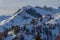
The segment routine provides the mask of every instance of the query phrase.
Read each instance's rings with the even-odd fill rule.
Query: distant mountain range
[[[4,30],[8,29],[6,30],[8,30],[5,35],[7,34],[7,35],[6,39],[4,35],[3,38],[1,36],[0,38],[5,40],[21,40],[19,39],[24,40],[55,40],[57,36],[58,35],[59,35],[60,30],[59,32],[60,24],[60,8],[56,9],[55,9],[51,7],[45,7],[47,6],[41,7],[37,7],[39,6],[34,7],[30,6],[25,6],[27,7],[24,7],[18,10],[17,12],[13,14],[14,15],[10,17],[10,16],[7,17],[5,16],[0,19],[4,20],[0,22],[0,32],[6,32]],[[15,33],[16,30],[16,35]],[[3,18],[5,19],[2,19]],[[19,31],[19,32],[18,33],[18,31]],[[0,33],[0,35],[1,35],[1,34]],[[3,34],[2,33],[2,35],[3,35]],[[20,35],[20,36],[19,37],[19,35]],[[11,39],[9,39],[9,38],[10,38]]]

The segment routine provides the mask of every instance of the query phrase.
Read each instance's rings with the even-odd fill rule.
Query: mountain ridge
[[[20,39],[23,40],[24,39],[24,40],[31,40],[32,39],[32,40],[55,40],[58,34],[59,34],[59,26],[60,24],[59,25],[57,24],[58,21],[55,21],[55,18],[56,20],[59,20],[60,17],[60,10],[59,11],[56,11],[57,9],[53,9],[53,11],[52,11],[51,10],[49,11],[49,8],[47,8],[47,10],[42,8],[31,7],[31,6],[23,7],[22,9],[19,9],[15,14],[13,14],[13,16],[10,17],[11,17],[2,21],[0,24],[0,31],[5,32],[4,30],[6,30],[7,29],[7,32],[6,32],[8,37],[6,37],[6,38],[3,36],[5,39],[4,40],[8,40],[9,36],[11,39],[9,39],[9,40],[13,40],[14,39],[15,40],[16,37],[16,40],[20,40]],[[19,38],[22,37],[23,39]],[[51,20],[53,20],[52,22]],[[53,12],[53,11],[55,11]],[[52,24],[52,23],[54,23]],[[19,35],[21,35],[19,36]],[[2,39],[2,38],[0,37]],[[56,23],[55,23],[56,22]],[[0,34],[1,35],[1,34]],[[40,36],[39,35],[40,35]],[[11,36],[11,37],[10,37]]]

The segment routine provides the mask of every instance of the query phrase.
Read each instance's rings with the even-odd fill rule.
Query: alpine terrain
[[[47,6],[42,7],[36,6],[37,7],[27,6],[25,7],[24,7],[20,9],[16,12],[13,14],[14,15],[10,17],[5,19],[4,20],[0,22],[0,40],[60,40],[60,7],[57,9],[50,7],[45,7]]]

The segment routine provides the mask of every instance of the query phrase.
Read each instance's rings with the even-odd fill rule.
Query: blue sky
[[[24,6],[30,5],[33,6],[39,6],[43,7],[45,5],[49,7],[51,7],[58,8],[56,7],[60,6],[60,0],[0,0],[0,15],[11,15],[15,12],[20,8]]]

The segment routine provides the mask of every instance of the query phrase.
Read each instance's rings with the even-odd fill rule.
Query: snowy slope
[[[54,12],[51,12],[51,11],[46,11],[46,10],[43,10],[43,8],[41,9],[40,8],[34,8],[30,6],[27,6],[27,7],[21,9],[20,11],[16,12],[16,14],[9,18],[2,21],[0,24],[0,25],[3,25],[5,24],[11,20],[15,18],[15,19],[18,19],[19,18],[20,20],[22,20],[22,18],[20,19],[20,17],[22,17],[22,16],[27,16],[28,15],[29,16],[29,14],[25,10],[29,9],[29,8],[34,9],[32,10],[33,11],[33,10],[36,11],[38,14],[40,16],[39,14],[41,14],[41,15],[45,15],[45,14],[54,14]],[[16,15],[18,18],[15,18]],[[20,16],[18,16],[20,14]],[[30,14],[31,15],[31,14]],[[32,14],[33,15],[33,14]]]
[[[4,16],[0,16],[0,22],[12,16],[8,16],[2,15]]]
[[[58,13],[53,17],[55,18],[45,23],[48,24],[48,23],[51,24],[55,24],[59,23],[60,25],[60,13]]]
[[[4,40],[9,40],[7,39],[12,38],[10,40],[14,39],[15,40],[15,36],[16,37],[18,37],[16,40],[20,40],[18,39],[24,40],[55,40],[56,36],[59,34],[59,30],[57,24],[58,22],[59,24],[60,19],[60,9],[49,8],[45,7],[41,8],[37,7],[26,6],[28,7],[23,7],[23,8],[18,10],[14,15],[9,18],[4,20],[1,22],[0,23],[0,32],[4,32],[5,28],[6,30],[7,28],[8,32],[6,32],[8,37],[4,38]],[[15,28],[15,27],[14,26],[18,27],[18,26],[22,28],[13,29]],[[17,33],[16,34],[14,33],[17,29]],[[57,11],[58,9],[59,11]],[[19,29],[19,33],[18,31]],[[56,22],[56,20],[57,20],[57,21]],[[56,24],[56,25],[55,26],[55,24]],[[48,33],[47,34],[47,32],[48,32]],[[0,35],[1,35],[1,34],[0,33]],[[21,36],[19,36],[19,35],[20,35]],[[41,36],[38,36],[39,35]],[[21,39],[21,37],[22,37],[22,38]],[[2,38],[1,37],[1,39],[2,39]],[[23,39],[23,38],[24,38],[25,39]],[[39,39],[37,39],[37,38],[38,38]]]

